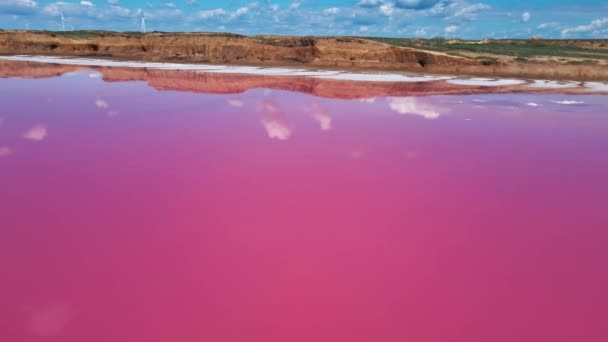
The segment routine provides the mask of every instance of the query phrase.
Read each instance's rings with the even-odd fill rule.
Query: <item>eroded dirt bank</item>
[[[178,33],[173,34],[155,33],[141,35],[104,32],[92,38],[72,39],[44,32],[0,31],[0,54],[7,55],[21,54],[88,57],[143,61],[265,66],[284,66],[356,70],[395,71],[435,74],[462,75],[567,80],[608,80],[608,65],[573,65],[554,63],[529,63],[477,60],[428,51],[394,46],[360,38],[342,37],[311,38],[291,37],[261,37],[253,38],[230,34]]]

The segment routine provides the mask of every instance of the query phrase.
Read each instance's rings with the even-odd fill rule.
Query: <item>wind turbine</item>
[[[65,31],[65,24],[66,22],[70,22],[71,20],[64,17],[64,15],[62,11],[60,9],[59,13],[60,12],[61,19],[62,31]]]
[[[146,33],[145,16],[145,14],[143,10],[142,9],[141,22],[141,31],[144,33]]]

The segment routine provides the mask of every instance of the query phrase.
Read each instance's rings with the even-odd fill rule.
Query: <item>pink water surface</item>
[[[254,89],[242,94],[218,95],[156,90],[141,82],[107,83],[87,71],[36,80],[13,78],[0,80],[0,342],[39,341],[86,342],[295,341],[442,341],[569,341],[608,342],[608,96],[574,96],[522,94],[380,98],[364,100],[325,99],[298,93]]]

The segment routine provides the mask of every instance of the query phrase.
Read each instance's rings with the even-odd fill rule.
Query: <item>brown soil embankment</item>
[[[90,38],[73,39],[46,32],[18,31],[0,31],[0,54],[9,55],[19,54],[108,58],[126,60],[215,64],[230,64],[264,66],[277,66],[408,72],[439,74],[546,79],[597,80],[608,80],[608,65],[571,65],[551,63],[529,63],[477,60],[417,49],[394,46],[361,38],[337,37],[310,38],[262,36],[253,38],[230,34],[176,33],[127,34],[105,32]]]

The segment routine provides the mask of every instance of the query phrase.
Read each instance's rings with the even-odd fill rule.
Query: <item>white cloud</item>
[[[31,0],[0,0],[0,5],[12,5],[20,7],[34,8],[38,6],[38,2]]]
[[[289,9],[298,9],[301,5],[301,3],[297,1],[290,3]]]
[[[360,32],[365,32],[369,31],[369,27],[367,26],[360,26],[359,29]]]
[[[441,113],[444,109],[423,102],[417,98],[413,97],[393,97],[389,99],[389,105],[390,109],[400,114],[417,115],[423,117],[427,119],[435,119],[440,117]]]
[[[45,139],[47,137],[48,133],[47,129],[44,125],[40,124],[37,124],[29,130],[28,131],[24,133],[23,137],[26,139],[36,141],[41,141]]]
[[[394,5],[390,3],[386,4],[384,4],[379,7],[381,13],[387,16],[392,16],[395,11]]]
[[[80,1],[80,5],[82,6],[89,7],[93,7],[96,5],[90,1]]]
[[[366,7],[374,7],[382,4],[383,2],[383,0],[361,0],[357,3],[359,6]]]
[[[531,16],[530,12],[525,12],[523,13],[522,13],[521,17],[522,21],[526,23],[530,21],[531,17]]]
[[[165,7],[170,8],[175,8],[177,7],[175,3],[170,2],[166,2],[162,5]]]
[[[447,26],[444,30],[445,32],[450,34],[456,32],[459,28],[459,26],[455,25],[449,25],[451,26]]]
[[[249,11],[249,8],[247,7],[239,7],[232,15],[232,17],[236,17],[241,16],[245,14]]]
[[[428,33],[425,28],[420,28],[422,29],[417,29],[415,32],[415,36],[419,38],[428,36]]]
[[[435,6],[442,1],[440,0],[395,0],[395,3],[397,7],[408,9],[421,10],[431,8]]]
[[[340,12],[340,9],[336,7],[331,7],[333,8],[328,8],[324,10],[323,11],[324,14],[336,14]]]
[[[187,5],[192,6],[196,6],[198,5],[198,1],[196,0],[188,0],[186,3]]]
[[[107,0],[107,2],[111,5],[118,5],[119,1],[120,0]]]
[[[446,9],[454,13],[446,17],[446,20],[451,21],[461,20],[470,21],[477,19],[478,13],[479,11],[486,10],[492,8],[488,5],[480,3],[474,4],[470,4],[464,3],[456,2],[451,4]]]
[[[537,29],[543,30],[546,29],[556,29],[560,27],[560,24],[556,22],[547,22],[549,23],[544,23],[537,26]]]
[[[587,25],[583,25],[571,28],[567,28],[561,31],[562,36],[566,36],[572,33],[584,33],[593,32],[598,30],[602,28],[606,25],[608,24],[608,17],[605,17],[605,18],[594,20],[589,24]]]
[[[217,8],[219,9],[208,10],[204,10],[199,12],[198,15],[200,18],[205,19],[226,14],[225,10],[221,8]]]

